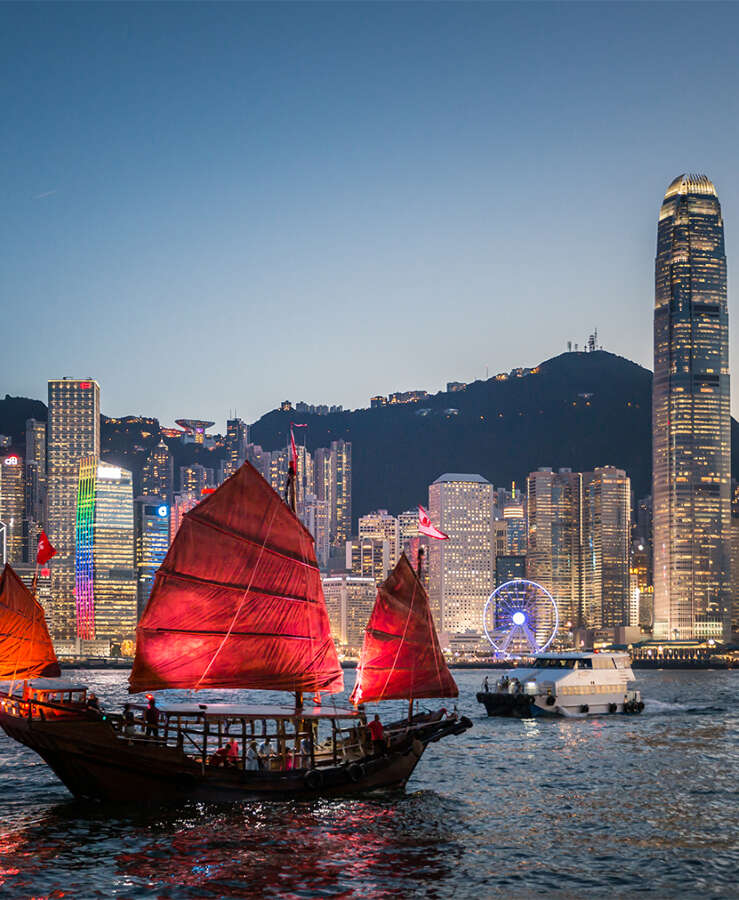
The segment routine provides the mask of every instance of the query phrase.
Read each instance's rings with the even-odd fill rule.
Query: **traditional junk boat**
[[[284,706],[251,706],[238,703],[184,702],[131,702],[120,716],[87,708],[83,686],[55,685],[54,680],[26,681],[21,695],[11,687],[0,703],[0,723],[7,734],[39,753],[76,797],[120,801],[200,799],[225,800],[343,795],[404,786],[429,742],[466,730],[472,722],[444,712],[412,714],[384,726],[384,741],[373,740],[362,703],[397,698],[413,699],[456,696],[458,691],[440,651],[423,586],[404,556],[380,588],[368,626],[352,699],[358,708],[320,705],[320,693],[342,692],[343,678],[331,633],[311,534],[252,466],[247,463],[187,515],[159,571],[138,628],[136,654],[129,682],[130,693],[171,689],[257,689],[293,692],[295,702]],[[308,692],[316,695],[310,707],[302,699]]]

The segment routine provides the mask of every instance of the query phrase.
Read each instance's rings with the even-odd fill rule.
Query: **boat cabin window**
[[[573,669],[573,660],[569,659],[547,658],[540,657],[535,660],[534,667],[538,668]]]
[[[575,669],[593,669],[592,658],[586,658],[584,659],[580,659],[575,661]]]

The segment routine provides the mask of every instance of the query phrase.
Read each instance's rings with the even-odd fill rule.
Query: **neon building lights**
[[[82,639],[91,640],[95,638],[94,582],[94,523],[95,501],[95,481],[97,470],[97,460],[93,455],[80,459],[77,500],[75,554],[75,597],[77,628],[77,636]]]

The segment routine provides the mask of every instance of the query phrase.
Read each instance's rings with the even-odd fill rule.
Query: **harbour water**
[[[222,807],[193,804],[177,810],[146,810],[140,797],[125,811],[76,802],[37,756],[0,734],[0,896],[11,898],[139,898],[282,897],[295,898],[522,897],[559,892],[564,896],[734,896],[739,865],[739,715],[739,673],[728,671],[641,671],[636,674],[648,707],[641,716],[553,720],[488,719],[474,697],[485,672],[459,669],[453,673],[460,687],[459,710],[474,720],[472,730],[429,747],[404,794],[391,797]],[[90,685],[110,708],[118,708],[125,695],[125,671],[64,672]],[[346,686],[351,690],[355,672],[345,671]],[[393,716],[388,704],[378,709],[386,720]],[[198,697],[216,699],[214,691]]]

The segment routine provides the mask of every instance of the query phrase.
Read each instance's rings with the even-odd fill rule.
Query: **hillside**
[[[631,477],[636,499],[648,494],[651,488],[651,371],[604,350],[590,353],[566,353],[540,364],[537,373],[504,381],[477,381],[461,392],[442,392],[422,402],[429,414],[419,414],[419,403],[321,416],[272,411],[252,426],[252,440],[268,449],[284,445],[290,419],[308,423],[306,442],[310,449],[340,438],[353,441],[353,512],[355,516],[383,506],[396,513],[428,498],[428,486],[441,472],[478,472],[497,485],[522,484],[527,474],[540,466],[566,467],[581,471],[608,464],[624,468]],[[739,425],[732,419],[732,471],[736,477],[739,460]],[[459,410],[456,415],[444,414],[450,407]]]
[[[542,363],[534,374],[498,381],[494,379],[472,383],[463,392],[439,393],[418,404],[399,405],[319,416],[272,410],[252,425],[251,439],[269,450],[286,446],[290,420],[309,424],[304,436],[309,449],[327,445],[340,437],[353,442],[353,517],[379,507],[396,513],[428,499],[428,485],[439,475],[447,471],[480,473],[496,485],[522,484],[527,474],[540,466],[565,467],[582,471],[609,464],[624,468],[631,477],[636,499],[651,492],[651,371],[604,350],[590,353],[566,353]],[[157,439],[154,422],[149,433],[142,433],[142,426],[114,426],[103,418],[103,455],[138,470],[148,449]],[[21,439],[26,417],[46,418],[46,407],[38,401],[7,397],[0,401],[0,432]],[[218,456],[171,442],[178,466],[198,459],[213,466]],[[732,419],[732,474],[739,476],[739,425]]]

